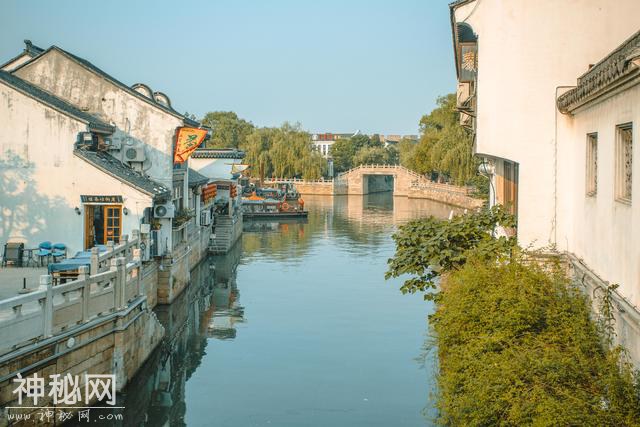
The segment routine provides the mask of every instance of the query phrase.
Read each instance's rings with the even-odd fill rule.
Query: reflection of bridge
[[[336,176],[334,180],[320,180],[312,181],[297,179],[282,179],[276,178],[266,179],[265,183],[274,184],[287,182],[293,183],[301,194],[334,195],[362,195],[385,191],[393,191],[394,195],[435,200],[466,208],[475,208],[480,206],[483,202],[470,196],[471,188],[438,183],[432,181],[414,171],[399,165],[360,165]]]

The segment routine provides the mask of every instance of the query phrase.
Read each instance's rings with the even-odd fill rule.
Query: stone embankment
[[[90,266],[80,266],[77,280],[53,286],[51,275],[42,275],[40,290],[0,301],[0,406],[6,410],[0,415],[0,426],[16,423],[8,418],[20,414],[36,419],[40,425],[59,423],[58,413],[50,419],[41,419],[42,408],[56,406],[55,412],[76,412],[78,406],[90,406],[96,402],[96,397],[73,404],[75,410],[53,400],[49,385],[53,375],[64,377],[68,374],[79,381],[79,390],[85,392],[85,374],[114,376],[116,390],[121,390],[160,342],[164,334],[164,329],[150,308],[148,295],[156,293],[156,274],[144,274],[140,257],[140,235],[136,232],[130,241],[124,235],[122,244],[108,246],[108,252],[98,253],[97,248],[92,251]],[[36,401],[23,395],[20,405],[15,378],[41,378],[45,388]]]
[[[337,176],[332,180],[317,180],[313,181],[297,179],[283,179],[273,178],[264,181],[268,184],[274,184],[286,182],[293,183],[302,195],[364,195],[384,191],[393,191],[394,195],[411,198],[428,199],[467,209],[477,209],[483,205],[483,200],[473,197],[472,188],[434,182],[417,173],[399,165],[361,165]]]

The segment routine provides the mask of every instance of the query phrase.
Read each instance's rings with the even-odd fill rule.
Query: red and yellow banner
[[[174,163],[184,163],[193,152],[203,141],[207,134],[207,130],[203,129],[184,127],[182,127],[177,130],[174,158]]]

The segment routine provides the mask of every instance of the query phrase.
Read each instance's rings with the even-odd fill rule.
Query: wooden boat
[[[304,210],[304,202],[300,203],[295,206],[291,205],[284,199],[264,198],[259,196],[254,193],[249,197],[242,199],[243,219],[291,219],[306,218],[309,212]]]
[[[269,220],[278,219],[303,219],[308,217],[308,211],[277,211],[273,212],[243,212],[243,219],[271,219]]]

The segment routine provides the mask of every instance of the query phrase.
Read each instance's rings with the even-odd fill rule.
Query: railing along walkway
[[[41,290],[0,301],[0,356],[22,347],[73,329],[92,320],[126,308],[133,301],[145,294],[141,279],[141,262],[139,248],[140,239],[137,230],[132,241],[123,236],[119,245],[108,245],[109,251],[101,254],[92,249],[91,266],[80,266],[78,279],[64,284],[53,286],[51,275],[43,275],[40,279]]]

